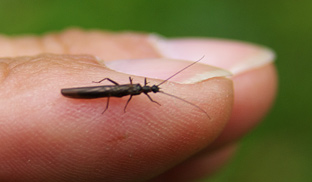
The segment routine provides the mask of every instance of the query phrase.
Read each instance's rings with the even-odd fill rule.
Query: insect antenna
[[[190,67],[202,60],[204,57],[205,56],[202,57],[198,60],[187,66],[177,72],[168,78],[163,81],[156,86],[159,86],[166,82],[172,78],[180,73]]]
[[[211,119],[207,112],[198,106],[184,99],[168,93],[162,92],[164,91],[159,91],[159,93],[161,93],[165,95],[170,96],[182,101],[191,105],[195,107],[204,113],[205,113],[208,118]]]
[[[207,115],[208,118],[211,119],[207,112],[198,106],[184,99],[168,93],[162,92],[164,91],[159,91],[159,93],[166,94],[164,95],[170,96],[182,101],[191,105],[195,107]],[[202,56],[200,59],[185,67],[169,77],[169,78],[166,79],[157,85],[157,87],[161,85],[169,80],[183,71],[197,63],[202,60],[205,56]]]

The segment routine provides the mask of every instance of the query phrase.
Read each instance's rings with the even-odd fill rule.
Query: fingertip
[[[274,103],[277,91],[277,75],[275,66],[272,63],[257,69],[253,69],[247,72],[237,75],[233,77],[234,89],[235,100],[231,117],[227,125],[222,133],[214,143],[214,147],[224,145],[227,143],[236,141],[247,133],[251,131],[254,127],[258,125],[270,110]]]

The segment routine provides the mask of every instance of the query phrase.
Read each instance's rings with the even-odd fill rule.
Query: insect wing
[[[112,89],[114,89],[115,86],[97,86],[93,87],[85,87],[69,88],[61,89],[61,91],[62,95],[67,97],[74,98],[90,99],[95,98],[106,97],[110,96],[110,93]]]

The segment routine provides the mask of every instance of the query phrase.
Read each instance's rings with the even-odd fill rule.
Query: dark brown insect
[[[80,99],[94,99],[98,98],[107,97],[107,102],[105,110],[101,113],[104,113],[108,109],[110,97],[122,97],[130,95],[130,97],[127,102],[124,108],[124,112],[126,112],[126,109],[130,101],[134,95],[139,95],[143,93],[149,98],[149,100],[159,105],[161,105],[152,99],[148,94],[150,92],[157,93],[161,93],[173,97],[189,104],[197,108],[207,115],[209,119],[210,118],[207,112],[198,106],[192,103],[181,98],[164,92],[160,90],[159,86],[166,82],[170,79],[186,69],[200,61],[202,58],[197,61],[185,67],[157,85],[153,85],[151,86],[147,85],[147,78],[144,79],[144,85],[138,84],[133,84],[133,79],[129,76],[130,84],[123,84],[121,85],[114,81],[109,78],[105,78],[99,81],[93,83],[100,83],[105,80],[109,81],[115,85],[92,86],[90,87],[85,87],[67,88],[61,89],[62,95],[66,97]]]

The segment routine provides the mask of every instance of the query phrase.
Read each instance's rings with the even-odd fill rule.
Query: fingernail
[[[168,78],[187,66],[193,63],[195,61],[189,61],[173,59],[166,59],[163,58],[159,59],[149,59],[127,60],[116,60],[103,63],[109,68],[116,71],[128,74],[133,75],[164,80]],[[229,76],[232,74],[225,70],[198,62],[170,79],[170,81],[186,84],[190,84],[216,77],[224,77]]]
[[[150,35],[150,40],[159,52],[164,57],[175,59],[180,59],[195,60],[202,56],[205,56],[204,63],[218,67],[228,70],[235,75],[244,72],[264,66],[273,62],[275,57],[274,52],[270,49],[265,47],[247,43],[242,42],[225,40],[219,39],[166,39],[162,37],[154,35]]]

